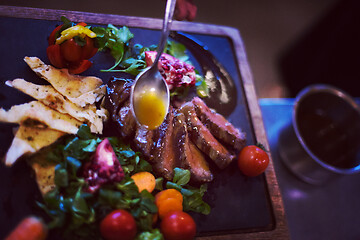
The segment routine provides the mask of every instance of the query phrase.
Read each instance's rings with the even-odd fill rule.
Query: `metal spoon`
[[[168,86],[165,80],[160,73],[158,67],[158,62],[160,57],[164,50],[170,30],[171,25],[176,2],[176,0],[168,0],[166,6],[165,14],[161,36],[159,44],[157,50],[157,55],[155,60],[151,67],[149,67],[142,72],[136,77],[135,82],[132,88],[131,93],[130,99],[131,103],[131,108],[134,115],[140,125],[144,125],[152,130],[162,123],[168,111],[170,100],[170,95]],[[151,91],[155,93],[158,98],[162,99],[164,106],[164,115],[161,120],[160,124],[156,124],[156,126],[151,126],[147,125],[142,116],[141,107],[138,106],[144,93],[147,93]],[[147,102],[147,105],[152,104],[158,104],[154,101],[152,102]],[[154,116],[146,116],[148,119]],[[151,111],[149,114],[151,115]]]

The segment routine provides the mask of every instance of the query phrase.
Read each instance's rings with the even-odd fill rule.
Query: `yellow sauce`
[[[138,96],[134,108],[139,123],[148,127],[148,129],[155,129],[160,126],[164,119],[166,114],[166,105],[162,97],[153,89],[147,89]]]

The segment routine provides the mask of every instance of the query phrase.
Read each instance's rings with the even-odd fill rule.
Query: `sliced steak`
[[[125,106],[121,107],[118,113],[113,115],[113,119],[115,122],[122,137],[131,139],[134,135],[137,124],[135,119],[132,113],[129,100],[127,100],[124,105]]]
[[[151,161],[154,170],[157,174],[162,176],[168,180],[172,180],[173,179],[175,164],[176,166],[176,157],[174,140],[173,135],[173,125],[174,113],[172,108],[169,108],[169,111],[165,120],[159,127],[159,128],[155,130],[155,138],[153,138],[158,140],[156,140],[154,146],[153,158]]]
[[[107,86],[106,99],[106,108],[110,111],[111,115],[116,114],[122,106],[124,102],[128,99],[130,95],[131,87],[133,84],[133,80],[131,79],[123,79],[113,78],[108,82]]]
[[[137,129],[135,134],[134,141],[135,148],[139,151],[151,162],[152,158],[153,160],[152,151],[154,143],[153,138],[154,134],[154,130],[149,130],[144,127],[138,125]]]
[[[179,163],[179,167],[190,170],[192,180],[198,183],[202,183],[209,182],[213,180],[213,176],[210,170],[207,162],[204,155],[202,153],[195,145],[195,144],[190,141],[187,131],[187,125],[186,127],[185,117],[183,113],[179,113],[175,115],[174,124],[174,137],[177,148],[176,147]]]
[[[235,157],[220,143],[216,139],[210,132],[207,128],[200,120],[197,116],[195,110],[193,103],[187,102],[180,108],[180,112],[184,113],[185,117],[186,117],[187,127],[190,138],[203,153],[207,154],[220,169],[227,167],[232,161]]]
[[[224,117],[208,107],[199,97],[194,97],[191,102],[194,104],[197,115],[199,118],[216,138],[227,145],[238,151],[239,151],[244,147],[246,142],[246,138],[245,133],[241,132],[240,130],[236,128],[227,120]]]

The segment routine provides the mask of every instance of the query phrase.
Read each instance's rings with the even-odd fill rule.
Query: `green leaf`
[[[202,98],[210,96],[209,95],[209,88],[204,78],[201,76],[197,74],[196,75],[196,82],[195,84],[197,92],[197,95]]]
[[[155,204],[154,200],[154,196],[146,190],[144,190],[140,193],[141,195],[141,200],[142,198],[141,204],[141,208],[146,211],[152,213],[157,213],[158,209],[156,205]]]
[[[189,189],[182,188],[181,192],[184,198],[183,204],[184,208],[184,211],[192,211],[201,213],[207,215],[210,213],[211,209],[209,205],[205,202],[202,199],[204,192],[207,188],[207,184],[203,184],[199,189],[195,188]]]
[[[61,16],[60,19],[64,24],[72,24],[72,23],[69,19],[64,16]]]
[[[102,27],[92,27],[91,30],[96,34],[97,38],[102,38],[104,37],[106,33],[106,29]]]
[[[179,185],[175,183],[168,181],[166,184],[166,188],[171,189],[172,188],[177,190],[180,191],[182,190],[182,187]]]
[[[89,140],[86,142],[87,146],[83,148],[83,151],[86,152],[95,152],[98,145],[101,141],[101,139],[99,138],[97,139],[93,139]]]
[[[125,64],[129,64],[130,62],[130,66],[129,66],[121,71],[124,72],[134,75],[138,75],[146,66],[146,65],[145,61],[137,59],[132,58],[128,58],[124,63]]]
[[[150,172],[152,171],[152,167],[150,163],[147,161],[143,159],[138,156],[137,155],[134,159],[139,161],[136,161],[136,165],[135,165],[136,167],[134,173],[141,172],[145,171]]]
[[[82,47],[86,45],[86,40],[83,38],[79,36],[74,36],[73,38],[78,45]]]
[[[81,167],[81,162],[76,159],[72,157],[68,157],[66,158],[69,168],[70,166],[70,173],[74,176],[72,177],[76,177],[77,170]]]
[[[196,188],[186,185],[190,179],[190,175],[189,177],[190,171],[178,168],[175,168],[175,172],[173,182],[168,181],[166,184],[166,187],[175,189],[181,192],[184,198],[183,205],[185,211],[191,211],[198,212],[204,214],[209,214],[211,209],[209,205],[205,202],[204,202],[202,198],[208,186],[204,184],[199,187],[201,188]]]
[[[137,236],[135,240],[164,240],[164,238],[159,229],[154,229],[150,231],[143,232],[138,235]]]
[[[164,180],[161,176],[160,178],[156,178],[155,183],[156,181],[155,190],[162,191],[163,189]]]
[[[116,35],[120,41],[123,41],[121,42],[126,43],[130,41],[134,36],[130,31],[128,27],[124,26],[123,27],[118,29]]]
[[[90,127],[86,124],[84,124],[80,126],[78,132],[77,130],[77,135],[80,139],[85,140],[87,140],[95,138],[94,134],[93,136],[90,129]]]
[[[65,212],[58,210],[60,211],[54,211],[51,213],[50,214],[52,217],[52,221],[47,224],[47,225],[49,229],[60,228],[64,226],[66,222],[66,216]]]
[[[111,207],[116,208],[118,207],[119,201],[122,197],[122,193],[121,192],[108,189],[100,189],[99,194],[99,203],[103,205],[110,205]]]
[[[46,161],[50,162],[51,163],[58,163],[62,162],[63,158],[63,150],[64,146],[59,144],[60,145],[55,145],[50,149],[52,150],[47,151],[46,157]]]
[[[94,152],[96,148],[94,144],[97,142],[100,142],[100,139],[95,140],[93,139],[86,140],[82,140],[77,137],[76,137],[70,141],[64,148],[64,153],[65,157],[67,156],[71,156],[79,160],[89,159],[90,153]]]
[[[129,177],[128,178],[124,180],[120,183],[116,184],[116,188],[121,191],[121,192],[127,196],[135,196],[139,195],[138,189],[133,180]]]
[[[73,213],[80,214],[78,215],[84,216],[88,216],[90,213],[90,211],[86,202],[82,196],[81,195],[80,189],[79,189],[76,194],[74,199],[73,200],[72,209]]]
[[[54,188],[54,189],[48,192],[44,195],[44,201],[47,207],[51,209],[56,208],[59,206],[60,200],[59,196],[59,192],[58,188]]]
[[[57,186],[62,187],[67,187],[68,185],[68,175],[67,170],[61,165],[63,164],[57,164],[55,168],[55,174],[54,181]]]
[[[121,156],[125,157],[126,158],[130,158],[134,156],[135,156],[135,152],[134,151],[130,149],[131,150],[124,150],[119,152]]]
[[[168,41],[167,48],[167,53],[184,62],[186,62],[189,60],[189,56],[186,53],[186,48],[183,44],[176,42],[172,41]]]
[[[174,172],[173,182],[179,185],[179,186],[183,186],[187,184],[190,180],[191,175],[189,170],[182,169],[178,168],[175,168],[174,170],[175,174]]]

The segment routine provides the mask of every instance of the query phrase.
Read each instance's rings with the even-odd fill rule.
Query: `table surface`
[[[300,180],[287,169],[282,162],[278,152],[278,138],[282,129],[290,123],[294,99],[260,99],[259,104],[261,108],[264,122],[271,150],[272,158],[280,188],[283,198],[291,239],[296,240],[313,240],[325,239],[329,240],[346,239],[360,239],[360,229],[359,225],[360,221],[360,174],[352,175],[342,176],[322,186],[314,186]],[[360,99],[355,100],[360,104]]]

